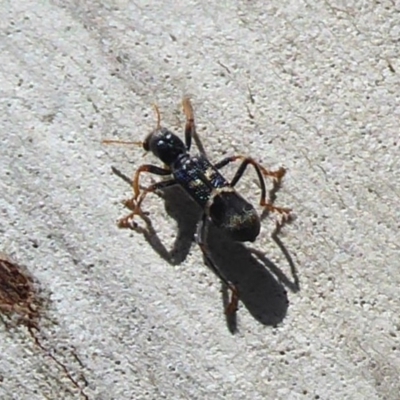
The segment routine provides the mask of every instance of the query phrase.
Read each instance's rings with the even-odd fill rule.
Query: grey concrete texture
[[[0,105],[0,208],[1,250],[29,270],[46,300],[37,335],[41,348],[24,324],[12,323],[3,315],[0,327],[0,399],[9,399],[377,399],[399,399],[400,347],[400,251],[400,138],[400,4],[393,1],[203,1],[2,1],[0,5]],[[178,189],[166,192],[164,196],[148,195],[144,204],[155,230],[151,235],[116,228],[116,220],[130,212],[120,203],[133,195],[128,183],[110,171],[113,166],[130,177],[141,163],[162,164],[136,146],[103,145],[102,139],[141,141],[157,125],[152,103],[159,105],[163,125],[182,136],[185,119],[181,109],[183,95],[192,98],[199,136],[213,163],[231,154],[250,155],[268,169],[288,168],[281,187],[276,193],[275,205],[293,208],[294,221],[284,226],[277,239],[272,239],[277,214],[264,218],[260,235],[254,243],[244,245],[227,241],[216,229],[210,229],[209,245],[218,265],[239,287],[242,297],[236,320],[224,317],[224,291],[218,278],[207,267],[193,239],[199,211]],[[247,170],[237,189],[257,206],[260,190],[253,170]],[[234,175],[237,164],[224,168],[227,178]],[[144,174],[143,185],[160,178]],[[274,184],[266,179],[268,192]]]

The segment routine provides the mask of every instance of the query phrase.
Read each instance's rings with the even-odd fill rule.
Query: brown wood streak
[[[35,327],[39,318],[38,304],[35,304],[37,300],[32,278],[19,266],[3,255],[0,255],[0,310],[5,314],[10,315],[13,313],[17,314],[21,319],[21,322],[26,325]]]
[[[24,268],[13,262],[5,255],[0,252],[0,312],[11,318],[15,314],[20,318],[18,322],[26,326],[32,339],[39,348],[60,367],[69,380],[79,391],[81,395],[85,400],[90,400],[77,380],[72,375],[65,364],[64,364],[55,356],[51,350],[44,345],[39,337],[40,328],[39,323],[41,308],[41,299],[34,286],[34,282],[32,278]],[[77,359],[82,367],[84,366],[77,355],[73,352],[74,357]],[[87,380],[82,373],[83,382],[88,386]]]

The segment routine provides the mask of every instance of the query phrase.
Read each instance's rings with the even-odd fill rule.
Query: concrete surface
[[[399,257],[400,176],[399,126],[400,109],[400,4],[392,1],[371,2],[361,1],[176,1],[5,1],[1,1],[0,130],[0,170],[1,250],[28,268],[48,297],[48,305],[42,317],[40,337],[46,352],[37,345],[24,326],[0,325],[0,399],[367,399],[399,399],[400,343]],[[235,323],[224,319],[222,285],[204,263],[199,250],[192,242],[198,210],[178,191],[165,193],[165,199],[150,195],[146,201],[157,235],[146,239],[141,233],[119,230],[114,222],[127,212],[119,202],[132,194],[128,184],[111,172],[112,165],[131,177],[138,164],[156,161],[137,147],[103,146],[101,139],[142,140],[156,125],[152,102],[160,106],[163,124],[182,135],[184,119],[179,105],[183,95],[192,96],[199,134],[212,161],[230,154],[250,154],[269,168],[287,167],[288,171],[274,204],[293,207],[296,220],[284,227],[277,241],[271,239],[276,215],[265,218],[259,240],[247,247],[229,242],[211,230],[210,244],[217,262],[240,287],[243,299]],[[256,204],[259,191],[254,173],[249,170],[238,189]],[[234,166],[226,168],[226,177],[234,174]]]

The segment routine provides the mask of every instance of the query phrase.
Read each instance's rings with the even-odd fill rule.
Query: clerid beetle
[[[234,240],[241,242],[253,242],[260,233],[260,218],[254,207],[235,190],[235,186],[242,176],[248,165],[252,165],[257,174],[261,190],[260,205],[270,211],[281,213],[285,217],[289,216],[291,209],[274,206],[266,200],[266,191],[264,176],[270,177],[279,183],[285,174],[285,169],[281,168],[276,171],[269,171],[251,158],[240,155],[228,157],[215,164],[211,163],[204,152],[200,150],[200,154],[192,157],[189,152],[191,147],[192,139],[196,137],[196,132],[193,109],[189,98],[184,98],[182,104],[186,118],[185,131],[185,142],[169,130],[160,125],[161,120],[159,110],[155,105],[157,116],[157,128],[147,136],[143,142],[125,142],[105,139],[104,143],[117,143],[141,145],[145,151],[151,151],[165,166],[161,167],[148,164],[142,165],[137,169],[132,181],[134,197],[124,202],[125,206],[131,210],[130,214],[120,220],[118,224],[119,228],[132,228],[135,224],[133,220],[136,215],[143,217],[142,204],[147,194],[174,185],[180,185],[188,194],[203,210],[203,215],[197,229],[196,241],[200,247],[205,258],[210,267],[232,292],[231,300],[225,312],[232,313],[236,311],[239,297],[237,288],[223,276],[213,261],[205,242],[207,230],[207,223],[210,221],[224,233]],[[170,179],[155,183],[146,188],[142,189],[139,182],[142,171],[162,176],[170,176]],[[227,181],[219,171],[233,161],[242,161],[231,182]]]

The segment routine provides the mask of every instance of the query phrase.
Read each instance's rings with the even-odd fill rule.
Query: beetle
[[[185,142],[167,128],[161,126],[161,119],[159,109],[155,106],[157,117],[157,127],[141,142],[127,142],[115,140],[103,140],[105,144],[116,143],[141,145],[146,152],[152,152],[158,159],[164,163],[164,167],[147,164],[141,165],[136,171],[132,180],[132,185],[134,196],[124,202],[125,206],[131,210],[130,214],[119,220],[118,224],[119,228],[132,228],[136,225],[133,220],[136,215],[144,217],[142,204],[147,194],[175,185],[180,185],[187,193],[203,210],[203,214],[197,228],[196,241],[200,248],[206,261],[210,267],[232,292],[231,299],[226,310],[229,315],[237,310],[239,296],[237,287],[225,277],[214,263],[205,242],[207,231],[207,223],[210,221],[226,235],[238,242],[254,242],[260,231],[260,218],[254,207],[235,190],[235,186],[249,165],[253,166],[258,177],[261,190],[260,205],[269,211],[276,212],[288,217],[292,209],[274,206],[266,200],[266,191],[264,176],[270,177],[279,183],[287,171],[282,167],[276,171],[267,170],[252,158],[239,155],[227,157],[217,163],[213,164],[209,161],[204,151],[200,148],[200,154],[194,156],[190,155],[192,140],[197,137],[193,109],[190,99],[185,97],[182,102],[184,112],[186,119],[184,134]],[[153,184],[146,188],[140,188],[140,176],[144,172],[162,176],[170,176],[171,178]],[[221,174],[220,170],[227,165],[239,160],[241,164],[230,182]]]

